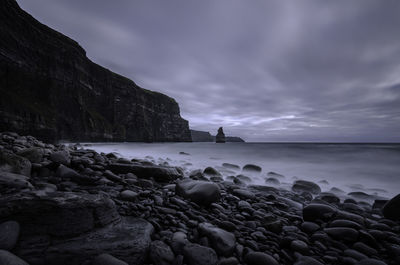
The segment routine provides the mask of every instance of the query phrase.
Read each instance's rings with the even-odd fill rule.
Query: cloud
[[[400,141],[400,74],[400,36],[398,32],[400,25],[400,2],[395,0],[381,1],[320,1],[316,0],[298,1],[241,1],[237,0],[221,1],[170,1],[152,0],[146,1],[52,0],[18,0],[20,6],[41,21],[78,41],[86,50],[89,57],[99,63],[134,80],[140,86],[172,96],[180,103],[182,117],[188,119],[192,128],[214,132],[222,125],[228,135],[237,135],[252,141]]]

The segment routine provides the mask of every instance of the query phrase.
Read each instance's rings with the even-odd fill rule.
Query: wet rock
[[[358,230],[361,229],[361,225],[355,222],[349,220],[337,219],[333,221],[332,221],[329,226],[332,227],[344,227],[353,228]]]
[[[316,183],[309,181],[302,180],[298,180],[296,181],[295,181],[292,187],[292,190],[296,192],[309,192],[313,194],[317,194],[321,193],[321,189]]]
[[[45,195],[38,197],[31,193],[16,194],[0,197],[0,219],[11,217],[21,225],[21,234],[27,235],[36,234],[47,234],[57,236],[69,236],[78,235],[91,230],[97,226],[103,226],[120,219],[119,215],[116,210],[114,202],[103,195],[93,195],[81,193],[67,192],[55,192],[50,195]]]
[[[122,200],[129,201],[136,201],[134,200],[138,197],[138,193],[135,192],[130,190],[125,190],[120,193],[120,197]]]
[[[92,265],[127,265],[129,264],[112,256],[108,254],[100,254],[93,260]]]
[[[177,179],[183,175],[174,167],[163,166],[151,165],[144,165],[137,163],[127,164],[117,163],[108,165],[108,169],[117,174],[123,174],[132,173],[141,178],[148,178],[146,179],[152,178],[158,182],[168,182]]]
[[[240,168],[239,166],[234,164],[228,163],[223,163],[222,166],[229,169],[239,170]]]
[[[235,189],[231,192],[235,195],[243,199],[255,199],[256,197],[254,193],[246,189]]]
[[[242,170],[244,171],[257,172],[261,172],[262,170],[262,168],[260,166],[252,164],[246,164],[245,167],[244,165]]]
[[[307,232],[305,233],[311,234],[318,230],[321,227],[317,224],[312,222],[303,222],[301,226],[302,231]]]
[[[218,263],[218,259],[217,255],[213,249],[196,244],[189,244],[184,247],[184,249],[183,253],[185,262],[189,265],[217,265]]]
[[[244,256],[244,262],[248,265],[278,265],[278,263],[272,256],[262,252],[251,252]]]
[[[266,184],[271,185],[280,185],[280,181],[278,179],[271,177],[269,179],[268,177],[265,181]]]
[[[3,265],[29,265],[28,263],[11,253],[5,250],[0,250],[0,264]]]
[[[0,226],[0,249],[7,250],[12,250],[16,244],[18,239],[20,228],[19,224],[17,222],[13,221],[6,221],[8,222],[1,223]]]
[[[364,259],[356,263],[355,265],[388,265],[384,262],[376,259],[368,258],[369,259]]]
[[[51,153],[49,159],[53,162],[61,164],[68,166],[70,165],[71,161],[70,155],[68,151],[64,150],[60,151],[58,151]]]
[[[175,190],[177,194],[194,202],[201,205],[208,205],[219,200],[221,196],[219,186],[214,183],[203,181],[199,181],[187,179],[176,183]]]
[[[200,224],[199,225],[199,230],[201,234],[207,237],[210,241],[212,246],[216,251],[218,254],[227,257],[233,254],[233,253],[235,246],[236,241],[235,236],[231,233],[207,223],[202,223]]]
[[[8,172],[23,175],[30,177],[31,171],[31,162],[27,159],[23,157],[16,155],[12,152],[8,150],[2,149],[0,149],[0,171]]]
[[[373,198],[372,196],[364,192],[358,191],[356,192],[352,192],[348,193],[348,195],[354,198],[364,200],[369,200]]]
[[[307,244],[303,241],[299,240],[293,240],[290,246],[293,251],[296,251],[303,254],[307,253],[309,249]]]
[[[238,265],[239,263],[239,262],[235,257],[232,257],[228,258],[221,258],[219,262],[219,265]]]
[[[250,177],[240,174],[236,176],[236,178],[245,183],[253,182],[252,181],[252,179]]]
[[[24,175],[16,174],[8,172],[0,171],[0,191],[4,190],[3,191],[2,193],[4,193],[11,190],[12,189],[18,190],[25,189],[33,189],[33,185],[29,182],[29,178]]]
[[[277,178],[284,179],[285,177],[285,176],[281,174],[279,174],[275,172],[269,172],[268,171],[267,176],[275,178],[279,179]]]
[[[26,158],[32,163],[40,163],[43,159],[43,157],[45,153],[43,148],[35,147],[31,147],[18,152],[18,155]]]
[[[158,241],[153,241],[150,245],[150,250],[149,254],[150,258],[154,265],[168,265],[172,263],[175,257],[170,247],[162,241],[156,240]]]
[[[330,220],[337,211],[337,210],[330,206],[322,204],[309,204],[303,208],[303,219],[306,221],[315,221],[319,219],[320,220],[326,221]]]
[[[298,258],[298,259],[294,265],[322,265],[324,264],[311,257],[306,256],[302,256]]]
[[[357,241],[359,235],[358,231],[352,228],[340,227],[335,227],[333,228],[325,228],[324,231],[325,232],[332,237],[336,239],[340,239],[353,242]]]
[[[184,246],[189,242],[185,233],[178,231],[173,234],[171,241],[171,246],[173,251],[177,254],[182,254]]]
[[[79,184],[92,184],[96,182],[99,178],[93,177],[88,176],[80,174],[74,170],[62,164],[57,168],[56,175],[56,177],[58,177],[64,180],[66,179],[70,179],[70,180]]]
[[[203,173],[210,176],[221,176],[221,173],[217,171],[217,170],[212,167],[208,167],[204,169]]]
[[[385,204],[382,211],[384,216],[389,219],[394,220],[400,220],[400,194],[398,194],[398,195],[394,197]]]

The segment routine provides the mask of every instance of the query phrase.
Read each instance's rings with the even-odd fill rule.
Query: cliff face
[[[1,0],[0,6],[0,131],[15,131],[21,134],[29,134],[45,140],[53,141],[60,139],[87,141],[192,141],[187,121],[181,118],[179,107],[175,100],[162,94],[143,89],[130,80],[112,72],[94,63],[87,58],[84,50],[73,40],[43,25],[22,10],[14,0]]]

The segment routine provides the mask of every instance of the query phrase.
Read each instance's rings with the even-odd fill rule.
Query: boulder
[[[8,172],[0,171],[0,191],[4,190],[4,192],[10,191],[12,189],[19,190],[28,188],[29,189],[33,189],[33,185],[29,182],[29,178],[24,175],[16,174]]]
[[[246,265],[278,265],[278,263],[271,255],[261,252],[251,252],[244,256],[244,261]]]
[[[357,241],[359,235],[358,231],[352,228],[342,227],[334,227],[332,228],[325,228],[324,231],[325,232],[332,237],[336,239],[340,239],[353,242]]]
[[[60,150],[62,151],[58,151],[51,153],[49,159],[53,162],[64,165],[69,166],[71,162],[71,160],[69,152],[65,150]]]
[[[213,249],[196,244],[189,244],[184,247],[183,253],[185,262],[189,265],[217,265],[218,263],[218,259],[217,255]]]
[[[217,184],[209,182],[203,181],[199,181],[187,179],[177,183],[175,189],[176,194],[177,194],[194,202],[201,205],[208,205],[219,200],[221,195],[220,190]]]
[[[218,254],[227,257],[231,256],[233,254],[236,242],[236,239],[233,233],[228,232],[220,228],[214,226],[208,223],[201,223],[198,228],[201,234],[205,236],[210,240],[211,244],[211,245]]]
[[[252,192],[246,189],[234,189],[232,192],[232,193],[240,198],[245,199],[251,199],[251,200],[256,198],[256,195]]]
[[[400,220],[400,194],[397,195],[390,200],[383,206],[383,210],[382,210],[384,217],[393,220]]]
[[[303,220],[312,222],[318,220],[327,221],[331,219],[337,211],[337,210],[330,206],[324,204],[320,204],[315,203],[307,205],[303,209]]]
[[[127,265],[129,264],[112,256],[108,254],[100,254],[93,260],[92,265]]]
[[[99,177],[94,177],[83,175],[68,167],[62,164],[60,164],[56,172],[56,176],[64,180],[69,179],[74,182],[85,185],[86,184],[93,184],[99,180]]]
[[[0,226],[0,249],[7,250],[12,250],[15,246],[17,242],[19,234],[20,228],[19,224],[17,222],[13,221],[6,221],[8,222],[1,223]]]
[[[0,250],[0,264],[3,265],[29,265],[28,263],[11,253],[5,250]]]
[[[31,162],[27,159],[23,157],[17,155],[10,151],[4,149],[0,149],[0,171],[3,171],[17,174],[24,175],[30,177],[31,171]]]
[[[261,172],[262,170],[262,168],[260,166],[252,164],[246,164],[245,167],[244,165],[242,170],[244,171],[257,172]]]
[[[221,176],[221,173],[216,170],[216,169],[212,167],[209,167],[205,168],[203,172],[205,175],[214,176]]]
[[[139,194],[133,191],[129,190],[125,190],[120,193],[120,197],[122,200],[129,201],[133,201],[137,198]]]
[[[172,264],[173,261],[175,257],[174,254],[169,246],[162,241],[156,240],[158,241],[153,241],[150,246],[150,249],[149,256],[154,265],[167,265]]]
[[[40,163],[43,159],[43,157],[45,153],[43,148],[35,147],[31,147],[18,152],[18,155],[26,158],[32,163]]]
[[[295,192],[309,192],[313,194],[317,194],[321,193],[321,188],[316,183],[309,181],[302,180],[298,180],[296,181],[295,181],[292,187],[292,190]]]
[[[158,182],[169,182],[177,179],[183,176],[175,167],[162,166],[152,165],[143,165],[139,163],[125,164],[119,163],[115,163],[108,166],[108,169],[116,174],[124,174],[131,173],[135,174],[138,178],[152,178]]]

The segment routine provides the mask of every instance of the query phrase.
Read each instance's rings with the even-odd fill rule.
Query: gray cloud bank
[[[400,1],[394,0],[327,1],[263,0],[246,1],[238,0],[213,1],[173,0],[118,0],[114,1],[86,0],[18,0],[20,6],[43,23],[58,30],[76,40],[83,46],[92,60],[130,78],[143,87],[164,93],[175,98],[181,106],[182,116],[189,120],[193,129],[206,130],[215,133],[218,126],[223,126],[227,134],[241,136],[249,141],[400,141]]]

